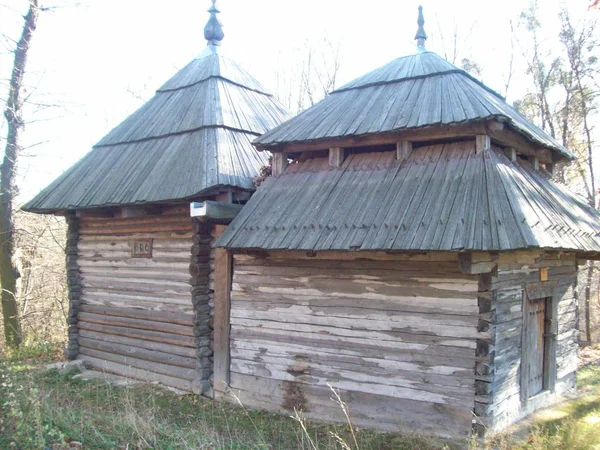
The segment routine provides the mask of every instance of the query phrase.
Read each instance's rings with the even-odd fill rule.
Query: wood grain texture
[[[574,387],[577,358],[576,300],[574,294],[576,284],[577,264],[575,253],[568,253],[531,251],[527,252],[514,252],[498,255],[498,271],[483,283],[493,295],[491,304],[493,321],[489,325],[495,331],[485,369],[485,378],[490,387],[487,404],[476,401],[474,413],[481,416],[488,430],[499,430],[552,401],[555,397]],[[540,282],[539,268],[548,267],[548,281]],[[537,298],[552,298],[543,305]],[[543,318],[557,317],[549,323],[544,323]],[[532,353],[524,358],[523,351]],[[546,366],[547,362],[553,362],[553,366]]]
[[[476,339],[487,337],[487,332],[478,331],[478,277],[460,273],[456,257],[421,255],[414,259],[403,255],[387,255],[371,260],[355,259],[336,253],[313,258],[287,252],[285,257],[274,252],[273,256],[235,255],[231,300],[230,369],[231,387],[252,405],[267,409],[286,411],[298,406],[316,418],[345,421],[342,412],[327,404],[329,395],[319,399],[317,394],[328,390],[328,384],[341,392],[351,411],[360,411],[360,417],[378,428],[395,429],[408,425],[417,430],[432,430],[431,420],[437,422],[447,415],[447,433],[457,435],[468,433],[475,394]],[[404,411],[392,417],[392,409]]]
[[[232,255],[224,249],[217,249],[215,252],[215,294],[214,301],[215,305],[214,310],[214,342],[213,346],[214,354],[214,362],[213,387],[217,398],[222,393],[226,391],[229,385],[230,367],[230,317],[231,299]]]
[[[192,390],[191,381],[202,382],[203,376],[208,383],[210,353],[204,349],[199,350],[196,341],[201,342],[200,336],[210,334],[208,323],[208,305],[194,307],[194,286],[190,284],[189,266],[192,255],[189,251],[199,246],[192,243],[194,232],[188,209],[183,207],[165,207],[160,214],[137,217],[83,217],[79,219],[83,233],[79,239],[76,254],[78,271],[81,282],[81,306],[77,316],[78,344],[81,358],[90,358],[98,368],[108,368],[114,372],[136,377],[140,376],[186,390]],[[152,258],[131,258],[131,244],[137,239],[153,239]],[[206,315],[205,320],[197,314],[200,310]]]

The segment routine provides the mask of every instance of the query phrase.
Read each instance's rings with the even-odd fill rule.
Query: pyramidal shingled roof
[[[223,34],[215,15],[218,11],[213,5],[205,33],[208,44],[203,52],[156,91],[152,98],[99,141],[89,153],[24,206],[25,210],[43,212],[71,209],[165,202],[195,198],[212,192],[220,187],[227,186],[248,190],[254,190],[252,179],[258,174],[260,167],[267,164],[268,155],[257,152],[251,144],[252,140],[289,118],[291,114],[248,73],[235,62],[223,55],[219,45]]]
[[[385,65],[356,79],[334,91],[323,100],[292,119],[269,131],[253,143],[265,147],[295,142],[303,142],[406,130],[432,126],[452,125],[475,121],[494,119],[502,121],[529,140],[559,153],[564,157],[572,158],[572,154],[547,133],[536,126],[505,102],[504,98],[464,71],[458,68],[438,55],[419,46],[417,53],[396,59]]]

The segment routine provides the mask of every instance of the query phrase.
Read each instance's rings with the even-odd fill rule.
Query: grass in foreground
[[[356,445],[349,426],[314,424],[263,412],[246,410],[238,406],[215,402],[192,395],[178,396],[168,391],[151,386],[115,387],[104,382],[82,381],[54,370],[44,373],[34,369],[34,362],[0,362],[0,448],[28,449],[33,448],[69,449],[68,444],[89,449],[265,449],[307,449],[312,450],[343,449],[424,449],[458,449],[465,446],[439,439],[419,436],[386,434],[368,430],[356,431]]]
[[[359,430],[356,434],[356,445],[349,426],[314,424],[264,412],[250,411],[230,404],[218,403],[191,395],[181,396],[151,386],[115,387],[102,382],[80,381],[69,375],[61,375],[55,370],[43,373],[36,369],[40,359],[30,358],[23,361],[0,361],[0,448],[14,449],[47,448],[60,449],[72,447],[90,449],[300,449],[319,450],[338,449],[357,450],[378,449],[458,449],[467,446],[466,442],[454,442],[421,436],[380,433],[368,430]],[[528,442],[516,442],[512,436],[501,435],[478,445],[490,449],[600,449],[600,368],[595,365],[580,370],[579,386],[587,395],[554,409],[552,413],[539,420],[532,430]]]

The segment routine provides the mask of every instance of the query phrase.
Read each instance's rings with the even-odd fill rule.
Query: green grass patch
[[[58,449],[67,448],[69,442],[78,441],[87,449],[259,449],[302,449],[315,450],[346,449],[359,450],[414,449],[431,450],[476,447],[505,450],[600,449],[600,367],[590,366],[581,370],[578,378],[579,388],[585,395],[550,410],[538,420],[525,441],[518,442],[509,435],[501,435],[482,443],[457,442],[408,434],[389,434],[355,428],[356,445],[350,426],[311,423],[265,412],[248,410],[236,405],[216,402],[192,395],[178,396],[171,392],[148,385],[118,387],[102,381],[83,381],[53,370],[42,373],[36,367],[40,361],[40,354],[32,354],[23,361],[0,361],[0,448],[14,449],[47,448]]]
[[[0,448],[49,448],[72,441],[81,442],[86,449],[246,449],[355,449],[354,440],[349,426],[316,424],[308,422],[300,423],[293,418],[259,411],[247,410],[239,406],[191,395],[178,396],[168,391],[147,385],[117,387],[102,381],[82,381],[70,375],[62,375],[56,370],[43,373],[16,363],[5,364],[0,367],[3,379],[0,383]],[[466,444],[413,435],[387,434],[369,430],[354,430],[359,449],[462,449]]]

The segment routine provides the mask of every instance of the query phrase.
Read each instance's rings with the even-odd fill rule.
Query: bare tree
[[[562,28],[558,38],[564,47],[569,70],[569,74],[565,76],[566,91],[572,105],[571,109],[575,111],[579,119],[580,131],[579,143],[583,150],[584,157],[580,159],[582,181],[586,188],[588,204],[594,208],[598,207],[595,175],[594,168],[594,146],[592,120],[592,115],[596,108],[595,102],[599,92],[594,88],[593,77],[599,70],[597,57],[592,53],[597,44],[594,34],[595,22],[585,22],[578,27],[575,27],[567,10],[563,9],[560,15]],[[593,261],[589,261],[587,271],[587,281],[585,287],[585,330],[588,343],[593,345],[591,322],[591,289],[593,281],[594,269]],[[563,125],[566,130],[570,127]]]
[[[300,63],[294,63],[293,67],[286,68],[276,74],[278,87],[277,92],[278,98],[283,102],[285,106],[293,112],[300,112],[318,102],[336,88],[340,64],[340,53],[339,44],[335,44],[326,38],[322,38],[317,44],[307,40],[301,48],[295,50],[298,54],[296,59]]]
[[[32,36],[36,28],[39,12],[38,0],[29,0],[29,9],[24,18],[22,33],[14,49],[14,62],[8,88],[8,96],[4,113],[7,124],[7,134],[3,160],[0,170],[0,284],[2,288],[1,299],[6,345],[10,347],[18,347],[21,342],[21,336],[17,302],[15,294],[17,281],[20,276],[18,269],[13,261],[14,247],[14,200],[16,189],[15,176],[22,132],[24,125],[23,114],[24,94],[23,83]]]

